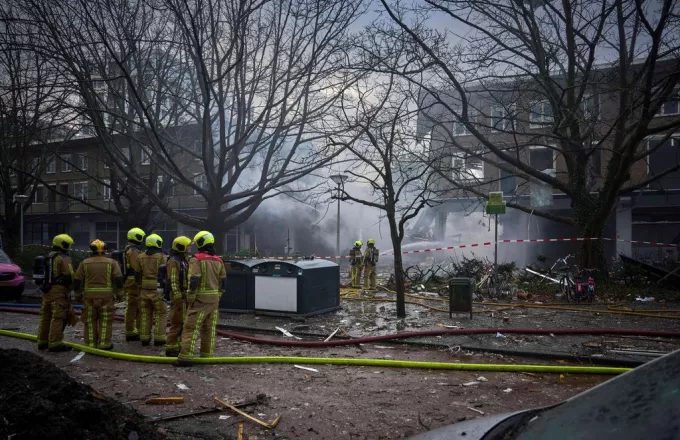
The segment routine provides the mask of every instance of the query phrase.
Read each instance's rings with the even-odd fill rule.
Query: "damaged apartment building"
[[[472,212],[483,212],[484,201],[481,195],[493,191],[503,191],[505,200],[527,207],[528,212],[510,208],[499,219],[503,227],[500,239],[531,239],[576,237],[573,226],[532,215],[532,209],[567,217],[573,216],[571,198],[542,182],[530,182],[514,174],[508,163],[504,170],[481,159],[489,158],[498,165],[498,158],[451,111],[461,112],[461,100],[455,92],[443,91],[421,94],[418,122],[418,137],[432,153],[441,156],[442,168],[450,176],[439,184],[446,195],[442,203],[423,216],[416,228],[422,235],[438,241],[445,240],[451,231],[446,230],[447,216],[468,215]],[[493,81],[473,82],[464,87],[469,106],[468,121],[489,142],[526,164],[561,181],[568,180],[567,167],[556,141],[552,106],[528,79],[499,79]],[[677,243],[680,230],[680,170],[665,174],[655,182],[618,198],[615,208],[607,222],[602,236],[624,240]],[[588,157],[586,174],[587,186],[592,193],[601,189],[609,161],[613,159],[611,126],[619,110],[618,89],[610,80],[612,67],[594,68],[579,105],[584,124],[592,128],[589,141],[593,147]],[[680,94],[677,84],[674,92],[664,101],[650,124],[651,128],[670,125],[677,120],[674,129],[662,131],[646,138],[638,148],[650,150],[650,154],[633,165],[626,186],[638,184],[680,162]],[[524,257],[529,264],[538,254],[554,258],[576,252],[577,243],[565,242],[544,246],[537,244],[501,248],[509,259],[517,261]],[[676,248],[612,241],[605,243],[605,252],[609,261],[619,253],[643,259],[658,260],[669,251],[674,253]],[[656,71],[659,77],[678,67],[674,60],[659,62]],[[559,83],[562,79],[556,75],[553,80]]]

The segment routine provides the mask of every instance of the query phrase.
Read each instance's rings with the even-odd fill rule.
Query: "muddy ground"
[[[266,401],[246,409],[253,415],[269,421],[280,415],[282,420],[274,431],[267,431],[227,411],[157,423],[172,438],[235,439],[239,423],[244,423],[245,439],[289,438],[294,439],[380,439],[405,438],[428,429],[475,417],[556,403],[606,380],[608,376],[436,371],[365,367],[311,366],[319,371],[312,372],[289,365],[226,365],[198,366],[180,370],[168,365],[123,362],[87,355],[74,362],[75,353],[56,354],[40,353],[77,380],[89,385],[103,395],[117,399],[150,418],[163,417],[215,407],[215,396],[236,402],[252,400],[264,393]],[[382,343],[318,349],[263,346],[218,337],[216,355],[234,356],[279,355],[330,357],[353,357],[475,363],[574,364],[573,355],[589,357],[587,364],[607,359],[643,362],[678,348],[678,340],[651,338],[600,336],[568,336],[480,335],[418,338],[415,345]],[[603,313],[611,304],[584,307],[598,312],[519,308],[502,310],[486,305],[476,306],[472,320],[466,315],[449,315],[414,305],[407,305],[408,319],[398,320],[390,294],[381,293],[375,301],[342,301],[343,309],[334,313],[300,320],[250,315],[222,314],[221,324],[270,338],[283,337],[275,327],[282,327],[305,339],[320,339],[311,335],[327,335],[340,326],[340,332],[353,337],[441,328],[440,326],[511,328],[628,328],[680,331],[680,320]],[[0,313],[0,326],[35,334],[38,316]],[[121,322],[114,323],[114,343],[118,351],[156,355],[164,353],[162,349],[124,342]],[[617,308],[656,310],[669,309],[664,315],[678,316],[676,304],[630,304],[616,304]],[[148,397],[185,396],[185,403],[173,406],[145,405]],[[0,336],[0,348],[19,348],[37,353],[36,344]],[[82,342],[81,323],[66,330],[66,340]],[[553,354],[552,360],[512,354],[517,351]],[[437,307],[445,307],[444,303],[431,300],[421,302]],[[466,386],[481,376],[489,381]],[[503,350],[507,354],[489,353],[485,350]],[[646,352],[642,355],[630,355],[630,350]]]

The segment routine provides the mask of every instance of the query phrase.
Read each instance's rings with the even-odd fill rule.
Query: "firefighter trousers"
[[[201,301],[200,294],[195,301],[189,306],[182,331],[182,335],[181,350],[179,356],[180,359],[190,359],[195,357],[195,349],[200,335],[200,357],[213,357],[215,346],[215,333],[217,324],[219,320],[218,302],[207,302]]]
[[[114,297],[113,293],[86,293],[84,295],[84,305],[82,315],[82,320],[84,324],[84,337],[85,345],[95,348],[104,349],[110,349],[112,346],[111,340],[113,319],[115,314]]]
[[[354,288],[359,288],[361,284],[362,267],[360,264],[356,264],[351,266],[351,286]]]
[[[153,325],[154,341],[158,343],[166,342],[167,317],[167,307],[161,296],[156,289],[148,290],[142,289],[140,293],[140,338],[142,342],[149,342],[151,339],[152,327]]]
[[[140,294],[140,289],[134,280],[134,277],[129,277],[125,283],[125,296],[126,304],[124,321],[125,323],[125,336],[137,336],[139,333],[140,312],[139,308]]]
[[[376,277],[376,266],[368,264],[364,266],[364,289],[368,289],[375,290],[377,282]]]
[[[170,327],[167,334],[166,351],[178,351],[180,348],[181,337],[183,325],[186,317],[187,309],[187,304],[186,300],[182,298],[172,300],[170,308]]]
[[[37,336],[39,347],[44,348],[50,347],[51,348],[59,346],[63,344],[64,330],[66,326],[69,307],[69,302],[65,294],[49,292],[43,295],[40,313],[40,318]]]

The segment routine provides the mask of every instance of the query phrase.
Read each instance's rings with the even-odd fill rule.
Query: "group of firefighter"
[[[165,346],[165,356],[178,358],[174,366],[190,366],[195,355],[196,346],[200,337],[199,357],[210,357],[214,355],[216,327],[219,319],[218,305],[220,296],[225,290],[226,272],[223,261],[214,250],[214,235],[207,231],[198,231],[193,240],[183,235],[173,240],[169,257],[162,252],[163,239],[157,234],[146,235],[142,229],[134,228],[127,232],[128,243],[124,250],[114,252],[108,257],[107,245],[97,238],[90,245],[90,257],[81,262],[74,272],[68,253],[74,242],[66,233],[54,236],[52,252],[40,260],[46,269],[41,284],[43,294],[38,333],[38,349],[56,352],[72,350],[63,341],[66,324],[74,325],[77,321],[71,302],[70,293],[73,289],[75,302],[83,303],[81,320],[84,324],[84,341],[89,347],[112,351],[112,323],[117,299],[125,298],[125,337],[127,342],[141,341],[142,345]],[[166,333],[168,313],[164,297],[170,298],[170,327]],[[199,251],[190,257],[189,250],[193,242]]]
[[[375,240],[369,239],[367,242],[367,248],[363,254],[362,249],[363,243],[359,240],[355,241],[354,246],[350,251],[351,279],[351,288],[360,288],[361,278],[363,271],[363,287],[365,291],[376,291],[376,267],[379,257],[379,252],[375,245]]]

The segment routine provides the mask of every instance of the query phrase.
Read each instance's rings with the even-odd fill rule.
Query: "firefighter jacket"
[[[135,275],[137,283],[141,285],[141,289],[146,290],[157,290],[159,267],[167,262],[167,257],[159,250],[153,249],[149,249],[144,253],[139,255],[138,258],[139,271]]]
[[[221,293],[220,291],[224,291],[224,281],[226,278],[226,270],[223,262],[220,257],[213,254],[200,252],[194,255],[189,264],[190,292],[190,301],[196,298],[205,303],[218,303]]]
[[[173,300],[180,300],[184,294],[185,295],[189,285],[189,263],[184,256],[176,255],[171,255],[168,260],[166,266],[168,281],[165,286],[169,286],[170,298]]]
[[[47,270],[50,270],[50,281],[48,293],[68,295],[72,288],[74,275],[71,258],[63,252],[59,251],[51,251],[47,256],[48,266]]]
[[[123,268],[125,278],[131,280],[135,280],[135,274],[140,270],[139,265],[138,258],[141,252],[137,245],[130,242],[124,249],[126,266],[127,267]]]
[[[378,263],[379,259],[379,251],[377,248],[373,247],[368,247],[365,252],[364,255],[364,265],[367,266],[367,265],[374,266]]]
[[[350,251],[350,264],[353,266],[357,265],[361,265],[363,261],[362,257],[362,253],[361,249],[357,247],[353,247]]]
[[[98,296],[106,297],[123,287],[123,276],[118,262],[111,258],[101,255],[97,255],[86,259],[78,266],[75,276],[75,290],[78,296],[90,294],[94,296]]]

